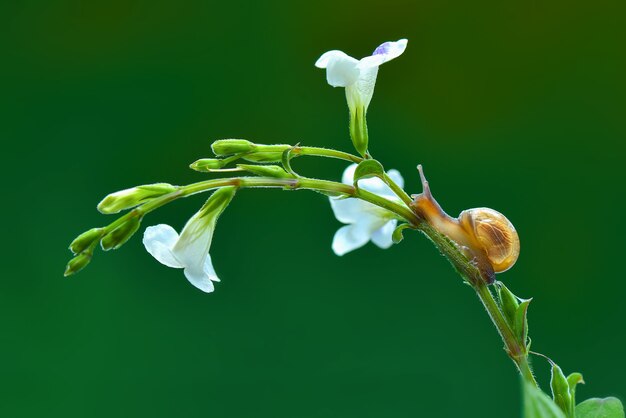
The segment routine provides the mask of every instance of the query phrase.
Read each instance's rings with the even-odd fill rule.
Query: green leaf
[[[409,228],[413,228],[411,224],[405,223],[398,225],[395,229],[392,234],[392,240],[394,244],[397,244],[403,240],[403,230]]]
[[[367,159],[358,164],[354,174],[354,183],[355,187],[358,187],[357,184],[359,180],[374,177],[384,178],[384,169],[380,162],[376,160],[372,159]]]
[[[573,418],[574,416],[574,411],[572,406],[570,389],[568,381],[561,369],[556,363],[553,362],[551,372],[551,379],[550,383],[552,392],[552,396],[554,401],[568,417]]]
[[[576,406],[576,418],[624,418],[625,416],[623,407],[621,402],[619,399],[612,397],[608,397],[603,399],[597,398],[589,399],[581,403]]]
[[[503,283],[499,282],[497,288],[501,307],[504,314],[510,325],[514,327],[515,319],[515,315],[519,305],[518,299]]]
[[[527,313],[528,307],[532,299],[522,300],[515,312],[514,330],[520,342],[526,346],[528,337],[528,328]]]
[[[576,386],[579,384],[584,384],[583,375],[580,373],[575,372],[570,374],[567,378],[568,384],[570,390],[571,400],[571,410],[575,410],[575,404],[576,406],[575,398]]]
[[[523,418],[568,418],[552,400],[549,396],[544,393],[539,389],[530,383],[524,381],[524,411]]]

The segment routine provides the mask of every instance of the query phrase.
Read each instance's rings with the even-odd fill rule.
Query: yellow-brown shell
[[[459,215],[459,220],[464,229],[471,233],[476,241],[485,252],[490,263],[496,273],[502,272],[507,270],[513,266],[517,260],[520,250],[520,244],[519,237],[512,223],[502,214],[492,209],[486,208],[477,208],[464,211]]]

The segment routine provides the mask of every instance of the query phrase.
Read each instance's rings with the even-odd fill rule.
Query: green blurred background
[[[623,1],[496,1],[460,2],[438,1],[196,2],[55,0],[2,2],[0,13],[2,37],[2,149],[4,264],[0,294],[0,417],[415,417],[420,416],[515,417],[519,410],[518,379],[493,326],[474,295],[424,237],[408,233],[402,244],[385,251],[371,245],[340,258],[329,247],[338,226],[325,199],[315,193],[243,190],[220,221],[211,253],[222,282],[210,296],[191,287],[180,272],[160,265],[145,252],[138,236],[117,253],[97,253],[92,265],[76,277],[62,278],[69,243],[80,231],[112,221],[94,209],[105,193],[156,180],[181,184],[206,178],[187,169],[189,162],[210,155],[209,141],[230,136],[268,143],[285,142],[350,149],[344,92],[326,85],[324,73],[312,65],[322,52],[337,48],[361,58],[383,41],[410,38],[405,55],[381,68],[369,116],[372,153],[389,167],[401,170],[411,193],[420,191],[415,165],[423,162],[440,203],[453,215],[468,207],[489,206],[507,214],[521,234],[522,250],[518,265],[499,278],[521,297],[535,297],[529,313],[533,348],[554,358],[566,372],[581,371],[587,382],[578,396],[626,396],[624,234],[624,143],[626,135],[626,8]],[[169,206],[146,218],[143,226],[164,222],[179,228],[204,200],[198,196]],[[345,165],[340,162],[298,159],[294,164],[303,173],[338,179]],[[544,360],[534,361],[544,388],[550,373]]]

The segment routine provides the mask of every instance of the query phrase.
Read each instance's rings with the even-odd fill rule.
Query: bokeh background
[[[534,297],[529,316],[533,349],[552,356],[567,372],[582,371],[588,384],[578,390],[579,397],[626,396],[624,234],[624,157],[626,94],[625,4],[621,1],[326,1],[306,2],[178,1],[3,1],[0,14],[3,51],[1,104],[3,263],[0,297],[0,417],[414,417],[418,416],[511,417],[519,414],[518,379],[495,330],[475,296],[425,238],[409,232],[402,243],[384,252],[371,245],[341,258],[333,255],[329,245],[338,226],[324,197],[310,192],[242,191],[220,221],[211,253],[222,282],[210,296],[193,289],[179,271],[161,266],[143,250],[139,235],[116,253],[97,253],[91,265],[78,276],[62,278],[69,243],[80,231],[112,221],[94,208],[106,193],[155,180],[182,184],[207,178],[186,168],[192,160],[210,156],[210,140],[233,137],[268,143],[297,143],[350,149],[344,92],[326,85],[324,73],[312,65],[323,51],[339,48],[357,57],[368,55],[380,42],[408,37],[406,54],[381,68],[369,116],[372,153],[389,167],[401,170],[410,192],[420,192],[415,164],[424,163],[436,197],[452,215],[470,207],[490,206],[508,215],[520,233],[523,248],[517,266],[499,277],[519,296]],[[204,200],[199,196],[172,204],[145,219],[144,226],[166,221],[179,229]],[[301,173],[339,179],[345,165],[341,162],[298,159],[294,165]],[[550,371],[543,360],[536,359],[536,371],[545,389]]]

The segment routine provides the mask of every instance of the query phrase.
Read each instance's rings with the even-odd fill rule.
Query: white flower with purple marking
[[[159,262],[169,267],[184,269],[184,275],[193,286],[207,293],[213,292],[214,288],[213,282],[219,279],[213,267],[209,251],[217,220],[221,213],[230,202],[235,192],[235,187],[223,187],[214,192],[207,202],[195,215],[190,218],[179,235],[174,228],[166,224],[162,224],[148,227],[144,234],[143,243],[147,251]]]
[[[406,48],[408,39],[401,39],[394,42],[385,42],[375,49],[372,55],[358,60],[338,50],[332,50],[325,53],[315,63],[316,68],[326,68],[327,82],[334,87],[345,87],[348,104],[351,109],[361,107],[367,110],[372,97],[379,66],[401,55]]]
[[[368,156],[368,134],[366,118],[366,113],[373,94],[379,66],[397,57],[403,53],[407,45],[407,39],[402,39],[395,42],[386,42],[376,48],[372,55],[358,60],[338,50],[328,51],[319,58],[315,64],[318,68],[325,68],[328,83],[334,87],[344,87],[350,112],[350,131],[351,139],[356,150],[363,156]]]
[[[331,197],[330,202],[335,216],[340,222],[347,224],[339,229],[335,234],[332,244],[333,251],[340,256],[363,246],[371,240],[374,244],[383,249],[389,248],[393,244],[392,235],[397,225],[397,216],[389,211],[367,202],[354,198],[335,198]],[[369,191],[387,199],[401,203],[401,201],[385,183],[378,178],[359,179],[359,188]],[[343,172],[342,183],[352,185],[357,164],[352,164]],[[392,169],[387,172],[388,176],[402,188],[404,183],[403,179],[398,171]]]

